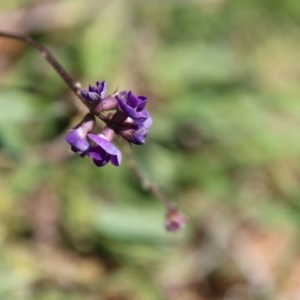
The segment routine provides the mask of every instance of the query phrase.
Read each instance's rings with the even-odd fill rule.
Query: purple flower
[[[146,97],[134,95],[131,91],[127,91],[106,95],[107,91],[107,86],[106,81],[98,81],[95,86],[89,86],[88,90],[81,90],[81,95],[89,111],[89,112],[82,122],[68,133],[65,139],[71,146],[71,150],[82,156],[86,156],[91,157],[97,166],[103,166],[110,162],[118,167],[121,162],[121,152],[116,148],[112,142],[115,135],[119,135],[130,143],[140,145],[144,144],[150,127],[152,124],[152,119],[149,112],[145,108],[148,101]],[[106,127],[100,132],[95,133],[93,132],[95,121],[96,116],[105,123]]]
[[[65,138],[66,141],[71,145],[71,149],[72,151],[81,155],[85,155],[84,154],[89,147],[89,143],[86,139],[82,129],[81,126],[70,131]]]
[[[120,135],[129,142],[134,144],[141,145],[145,143],[145,140],[148,134],[149,129],[152,124],[152,119],[149,112],[145,110],[140,113],[141,115],[144,119],[143,121],[135,120],[132,122],[125,123],[123,130],[120,130]]]
[[[120,109],[125,112],[128,116],[134,120],[138,120],[141,121],[145,119],[145,117],[142,113],[142,112],[144,108],[147,103],[147,98],[143,96],[135,96],[131,91],[127,92],[125,91],[120,93],[116,96]]]
[[[144,144],[145,142],[145,140],[148,134],[149,129],[152,124],[152,119],[148,111],[144,111],[145,115],[147,112],[148,116],[147,119],[145,121],[141,122],[136,122],[137,128],[134,132],[131,139],[129,141],[135,144],[140,145]]]
[[[96,84],[96,86],[89,86],[89,89],[87,90],[82,90],[81,93],[82,97],[88,102],[95,105],[99,103],[101,99],[102,99],[105,97],[107,90],[107,86],[106,81],[103,81],[99,82],[99,80]]]
[[[110,161],[113,165],[118,166],[121,164],[121,153],[119,149],[117,148],[102,134],[96,135],[91,133],[87,135],[89,139],[95,143],[91,146],[88,151],[87,155],[92,158],[94,162],[97,166],[101,167],[105,165]]]
[[[82,156],[84,156],[90,145],[90,143],[88,142],[86,137],[89,132],[93,129],[95,121],[95,117],[91,114],[87,114],[80,123],[80,124],[70,131],[65,138],[65,139],[71,146],[71,150],[76,153]]]
[[[141,145],[145,143],[145,139],[148,134],[149,129],[152,124],[152,119],[149,112],[144,109],[148,101],[146,97],[142,96],[136,96],[130,91],[123,91],[116,96],[118,103],[120,111],[119,110],[120,117],[118,114],[119,119],[122,120],[119,125],[114,127],[117,128],[117,134],[121,135],[125,139],[131,143]],[[118,118],[115,118],[116,122]]]
[[[172,232],[177,232],[183,228],[186,225],[187,221],[186,216],[179,211],[176,207],[172,205],[167,208],[166,218],[165,223],[165,227],[167,231]]]

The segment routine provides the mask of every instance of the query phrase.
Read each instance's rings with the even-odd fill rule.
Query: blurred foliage
[[[230,300],[241,299],[299,299],[300,273],[300,143],[299,139],[300,117],[300,58],[299,53],[300,3],[293,0],[245,0],[85,1],[28,1],[14,0],[0,4],[0,30],[24,32],[46,45],[71,74],[85,86],[99,80],[107,80],[111,92],[117,89],[130,89],[149,97],[154,122],[147,144],[142,147],[133,147],[135,158],[143,172],[162,187],[183,209],[189,217],[188,227],[177,235],[165,233],[163,226],[164,211],[155,198],[144,191],[126,165],[126,158],[120,168],[113,167],[97,168],[89,161],[71,154],[63,138],[67,130],[73,126],[83,113],[81,106],[60,78],[47,64],[36,50],[16,41],[0,38],[0,299],[74,300],[81,299],[140,299]]]

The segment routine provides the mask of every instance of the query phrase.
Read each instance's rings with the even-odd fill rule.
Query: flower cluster
[[[86,115],[80,123],[68,133],[65,139],[71,146],[71,150],[83,157],[88,156],[94,161],[95,165],[100,167],[105,165],[109,162],[118,167],[121,162],[121,152],[112,142],[116,135],[121,137],[130,143],[140,145],[144,144],[150,127],[152,124],[152,119],[150,113],[145,109],[148,99],[143,96],[136,96],[130,91],[124,91],[110,95],[106,95],[107,91],[107,85],[105,81],[95,83],[97,86],[90,86],[88,90],[82,90],[81,95],[90,112]],[[99,132],[95,132],[96,122],[96,117],[100,118],[105,123],[105,127]]]

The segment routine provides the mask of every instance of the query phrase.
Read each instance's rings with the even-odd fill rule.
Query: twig
[[[83,100],[81,95],[80,92],[80,83],[76,82],[70,75],[54,57],[50,52],[49,50],[39,43],[33,39],[27,36],[20,35],[20,34],[4,32],[0,31],[0,37],[20,40],[32,46],[40,52],[41,54],[62,78],[76,95],[78,97],[82,100]]]
[[[162,190],[161,190],[159,186],[154,183],[150,181],[150,179],[145,176],[136,164],[133,158],[131,150],[129,147],[123,147],[123,153],[125,154],[127,163],[131,171],[137,179],[144,190],[145,190],[149,192],[155,196],[166,208],[168,208],[175,205],[171,202],[165,194]]]

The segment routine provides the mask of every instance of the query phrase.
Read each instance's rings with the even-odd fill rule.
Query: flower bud
[[[172,232],[177,232],[183,228],[186,224],[187,220],[185,215],[178,210],[177,207],[173,206],[169,206],[167,209],[165,223],[165,227],[167,231]]]

